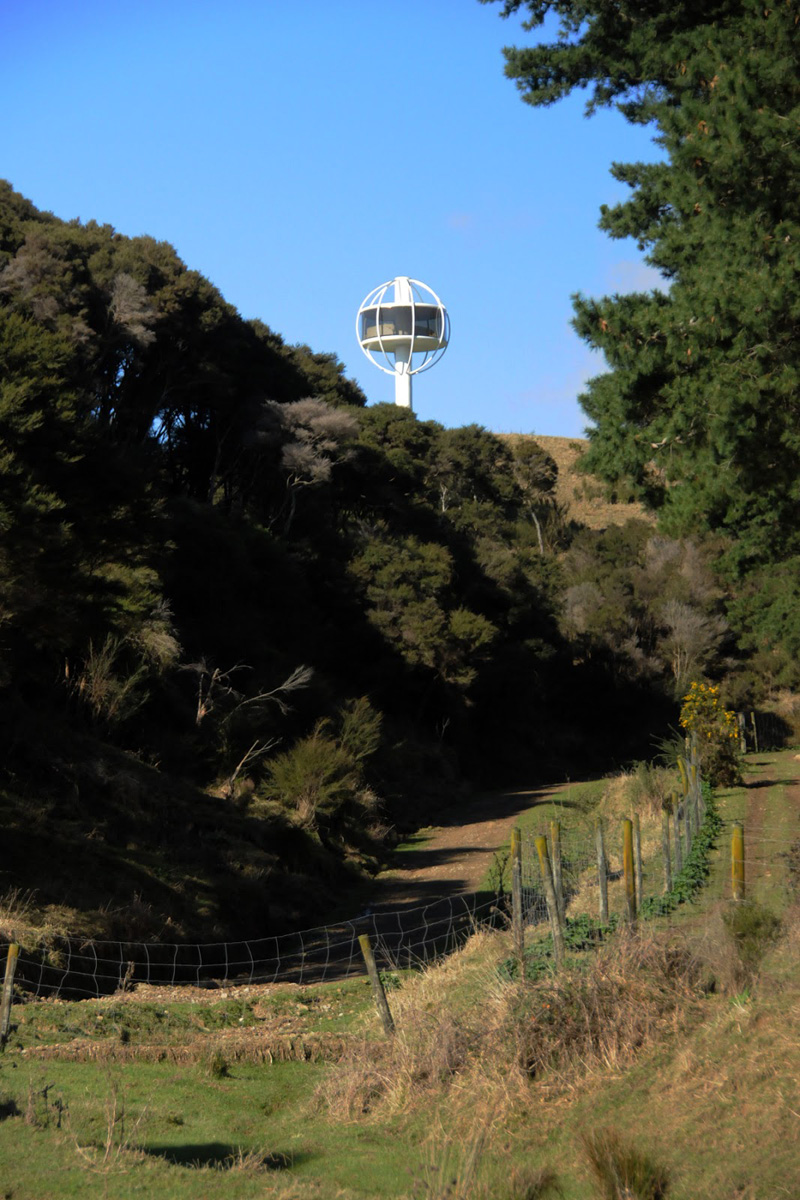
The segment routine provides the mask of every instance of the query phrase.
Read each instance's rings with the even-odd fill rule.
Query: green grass
[[[736,822],[743,822],[745,827],[746,880],[748,897],[779,911],[783,910],[789,901],[790,875],[786,852],[798,836],[796,815],[787,801],[785,786],[787,781],[800,779],[800,763],[794,762],[790,751],[750,754],[744,761],[744,783],[754,782],[754,776],[768,774],[774,781],[768,789],[756,789],[764,798],[764,818],[760,832],[747,823],[748,795],[752,800],[755,790],[742,786],[718,790],[717,801],[725,826],[718,840],[717,849],[712,857],[709,885],[705,896],[730,895],[731,860],[730,856],[731,826]],[[752,868],[756,859],[765,862],[765,869],[757,874]]]
[[[338,1064],[324,1061],[258,1063],[225,1058],[225,1042],[238,1034],[266,1042],[275,1034],[309,1036],[332,1032],[359,1045],[362,1038],[382,1039],[368,984],[358,979],[315,987],[282,987],[255,994],[191,993],[193,1000],[121,999],[75,1003],[34,1003],[13,1007],[14,1034],[0,1062],[0,1195],[17,1200],[239,1198],[285,1195],[285,1200],[397,1197],[442,1200],[447,1179],[464,1172],[476,1131],[464,1116],[481,1096],[461,1096],[457,1074],[449,1090],[431,1088],[405,1116],[376,1112],[356,1122],[335,1121],[313,1095],[337,1079]],[[564,1200],[596,1200],[581,1142],[584,1134],[613,1129],[625,1145],[669,1170],[673,1180],[670,1200],[772,1200],[800,1193],[797,1153],[800,1049],[795,1032],[800,989],[800,942],[795,935],[768,946],[760,977],[739,993],[719,991],[693,995],[641,1048],[632,1065],[577,1068],[569,1080],[532,1079],[529,1108],[492,1111],[475,1189],[468,1200],[512,1200],[513,1172],[552,1169],[562,1185]],[[791,879],[782,852],[798,835],[785,784],[797,776],[797,763],[784,754],[751,756],[747,772],[771,770],[776,783],[762,790],[731,788],[717,797],[725,821],[743,818],[748,800],[764,798],[763,836],[748,841],[748,851],[770,858],[753,897],[785,917]],[[709,881],[693,902],[642,926],[677,937],[685,931],[700,946],[712,927],[722,936],[721,908],[730,876],[727,829],[713,853]],[[83,1038],[104,1049],[155,1042],[196,1048],[192,1061],[72,1061],[36,1058],[36,1048]],[[497,933],[484,961],[467,959],[442,992],[441,1016],[452,1018],[482,1009],[493,964],[508,954],[509,935]],[[553,817],[580,825],[585,806],[540,805],[519,822],[535,830]],[[108,1104],[115,1092],[126,1121],[117,1125],[106,1164],[103,1149],[109,1129]],[[401,974],[400,987],[417,987],[413,975]],[[599,796],[604,782],[596,781],[586,803]]]
[[[0,1072],[5,1097],[12,1097],[23,1114],[29,1108],[28,1091],[33,1090],[35,1112],[29,1124],[22,1115],[0,1122],[0,1167],[4,1186],[16,1200],[90,1196],[227,1197],[263,1196],[266,1182],[326,1180],[326,1187],[350,1189],[354,1195],[398,1195],[409,1188],[409,1146],[396,1139],[383,1139],[355,1126],[333,1126],[303,1112],[327,1068],[295,1063],[276,1064],[268,1068],[243,1065],[233,1067],[222,1079],[210,1078],[197,1066],[142,1064],[120,1071],[92,1064],[48,1063],[46,1069],[21,1066],[7,1083],[8,1070]],[[125,1116],[125,1133],[118,1129],[114,1147],[125,1143],[144,1154],[115,1153],[107,1175],[97,1169],[109,1126],[104,1106],[116,1085]],[[231,1171],[230,1160],[240,1152],[266,1158],[266,1171]],[[94,1152],[94,1169],[82,1158],[78,1147]],[[48,1084],[47,1102],[40,1094]]]
[[[371,993],[367,979],[358,978],[347,981],[302,988],[293,987],[279,988],[249,999],[243,989],[232,989],[224,999],[214,999],[214,992],[202,1000],[155,1002],[139,1000],[134,996],[75,1002],[44,1002],[15,1005],[12,1011],[12,1030],[8,1045],[9,1052],[31,1049],[81,1038],[102,1042],[131,1043],[171,1043],[225,1030],[230,1031],[272,1027],[287,1023],[306,1034],[339,1033],[360,1029],[372,1011]]]

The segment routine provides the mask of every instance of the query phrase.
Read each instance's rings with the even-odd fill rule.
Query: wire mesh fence
[[[736,713],[740,747],[743,753],[753,752],[757,753],[782,749],[787,745],[787,740],[793,733],[792,726],[778,713],[755,710],[745,712],[741,711]]]
[[[480,892],[436,898],[421,906],[371,911],[341,922],[263,938],[207,943],[182,943],[94,940],[55,935],[37,947],[21,946],[14,980],[21,995],[78,1000],[128,992],[141,985],[176,988],[183,986],[208,989],[281,983],[312,984],[364,975],[365,966],[358,939],[363,934],[369,935],[379,970],[421,967],[446,956],[462,944],[478,927],[506,925],[511,919],[511,898],[504,886],[501,874],[495,894]],[[595,829],[587,818],[559,826],[561,890],[566,911],[590,873],[596,873]],[[535,839],[540,834],[552,837],[552,822],[526,830],[521,839],[522,921],[528,927],[549,921]],[[622,852],[610,822],[607,826],[608,877],[619,877]]]
[[[595,864],[594,833],[588,821],[577,825],[559,826],[561,892],[567,912],[571,900],[578,891],[586,872]],[[541,869],[536,843],[536,836],[546,836],[552,842],[552,823],[543,824],[540,831],[526,831],[521,838],[521,861],[523,920],[526,925],[534,925],[548,921],[548,912],[542,882]]]
[[[479,926],[502,920],[502,908],[484,893],[443,897],[418,907],[391,912],[378,911],[333,924],[261,939],[199,944],[83,940],[57,936],[35,950],[21,946],[14,980],[19,991],[29,996],[53,996],[69,999],[99,998],[143,984],[151,986],[217,988],[224,986],[279,983],[312,984],[364,974],[364,962],[357,938],[366,933],[373,944],[376,961],[382,970],[424,965],[453,951]]]
[[[367,934],[380,971],[425,966],[453,952],[478,928],[511,924],[512,904],[503,869],[498,870],[496,891],[445,896],[414,907],[369,911],[351,919],[276,936],[201,944],[96,940],[54,935],[40,945],[21,944],[14,983],[19,999],[54,998],[65,1000],[99,999],[133,992],[143,985],[166,988],[202,988],[210,993],[221,988],[293,983],[302,986],[363,976],[366,968],[358,937]],[[536,815],[520,836],[521,918],[526,928],[552,921],[547,905],[536,838],[547,835],[551,854],[554,844],[560,846],[560,886],[565,916],[572,916],[574,900],[576,911],[598,913],[601,874],[607,884],[620,880],[623,874],[623,823],[565,807],[563,821],[546,820],[553,808]],[[700,828],[701,804],[692,821],[688,794],[667,821],[666,850],[671,846],[673,875],[680,868],[679,846],[685,861],[693,834]],[[666,892],[662,842],[651,828],[644,863],[645,895],[654,898]],[[766,869],[770,829],[761,829],[758,848],[747,846],[751,869]],[[604,863],[598,870],[598,824],[604,835]],[[621,887],[611,905],[622,915]]]

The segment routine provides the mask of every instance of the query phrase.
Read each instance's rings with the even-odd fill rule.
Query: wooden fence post
[[[670,847],[670,813],[665,807],[662,811],[662,853],[664,868],[664,890],[666,894],[672,891],[672,877]]]
[[[597,819],[595,829],[595,834],[599,890],[599,917],[603,925],[607,925],[609,920],[608,899],[608,873],[604,842],[602,821]]]
[[[676,874],[682,870],[683,861],[681,841],[680,814],[680,806],[677,792],[672,792],[671,797],[673,820],[675,866]]]
[[[633,846],[635,877],[635,899],[637,912],[641,905],[643,897],[643,878],[640,821],[638,813],[634,813],[632,817],[633,837]]]
[[[739,734],[739,741],[740,751],[743,755],[747,753],[746,727],[745,716],[743,712],[737,712],[737,723]]]
[[[702,780],[700,764],[698,763],[692,765],[692,778],[696,799],[697,825],[698,832],[701,827],[705,818],[705,802],[702,787]]]
[[[375,962],[374,956],[368,934],[359,935],[359,942],[365,962],[372,987],[373,996],[386,1034],[391,1036],[395,1031],[395,1025],[388,1004],[383,984]]]
[[[19,945],[11,942],[8,947],[2,996],[0,1003],[0,1047],[4,1047],[9,1035],[13,994],[13,981],[19,953]]]
[[[754,753],[760,753],[759,745],[759,741],[757,724],[755,712],[751,710],[750,715],[751,726],[753,735]]]
[[[692,763],[689,766],[689,793],[693,834],[698,834],[700,826],[700,800],[697,769],[696,764]]]
[[[563,891],[561,842],[561,831],[560,822],[553,819],[550,823],[551,845],[551,857],[554,889],[562,928],[566,920],[565,901]]]
[[[563,964],[565,948],[564,943],[564,931],[559,912],[552,877],[550,861],[548,853],[547,838],[542,835],[534,839],[539,859],[543,885],[553,936],[555,965],[557,969]]]
[[[636,895],[633,854],[633,828],[631,819],[623,819],[623,868],[625,889],[626,911],[628,921],[631,925],[636,922]]]
[[[745,897],[745,865],[744,832],[743,825],[737,822],[733,825],[731,847],[732,895],[733,901],[743,901]]]
[[[512,932],[514,953],[519,965],[520,977],[524,979],[524,924],[522,906],[522,873],[521,850],[521,837],[519,828],[513,828],[511,834],[512,894]]]

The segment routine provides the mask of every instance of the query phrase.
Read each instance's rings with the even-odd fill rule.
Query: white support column
[[[395,365],[395,404],[402,407],[412,408],[411,355],[410,346],[397,346],[394,351]],[[409,277],[398,276],[395,281],[394,296],[396,304],[413,304],[413,295]]]
[[[397,406],[412,408],[412,377],[409,371],[410,365],[410,353],[407,347],[398,347],[395,351],[395,402]]]
[[[398,304],[409,304],[413,303],[413,295],[410,281],[408,277],[398,276],[395,281],[395,302]]]

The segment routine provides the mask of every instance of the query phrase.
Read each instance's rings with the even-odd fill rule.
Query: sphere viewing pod
[[[356,323],[357,336],[362,349],[371,362],[385,372],[395,376],[395,400],[398,405],[411,408],[411,376],[429,368],[440,359],[448,345],[450,329],[449,316],[438,296],[427,285],[408,277],[397,277],[375,289],[366,297],[359,310]]]

